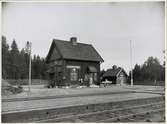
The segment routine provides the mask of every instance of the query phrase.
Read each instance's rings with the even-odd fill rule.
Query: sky
[[[162,64],[164,57],[163,50],[165,50],[165,15],[164,8],[165,10],[164,2],[99,2],[86,2],[78,3],[74,2],[68,3],[50,3],[44,2],[40,3],[34,2],[25,3],[18,2],[16,3],[13,2],[9,3],[3,3],[2,8],[2,35],[6,36],[8,44],[12,43],[13,39],[15,39],[18,45],[18,48],[21,49],[25,47],[26,41],[32,42],[32,54],[38,55],[42,57],[46,57],[52,42],[53,38],[58,39],[65,40],[69,41],[70,37],[77,37],[78,41],[83,43],[92,44],[105,61],[101,65],[101,69],[105,69],[112,68],[113,64],[124,68],[128,72],[130,69],[130,39],[132,42],[132,65],[138,64],[142,64],[146,61],[149,56],[157,57]]]

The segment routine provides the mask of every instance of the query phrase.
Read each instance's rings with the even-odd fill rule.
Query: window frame
[[[70,81],[77,81],[78,79],[78,70],[75,68],[71,68],[70,71]]]

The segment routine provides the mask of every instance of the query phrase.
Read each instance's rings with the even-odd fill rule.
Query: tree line
[[[28,79],[29,71],[29,54],[27,53],[26,52],[24,48],[23,48],[20,50],[19,51],[18,46],[16,40],[13,40],[11,45],[9,47],[9,45],[5,36],[2,36],[2,78],[5,79]],[[31,65],[32,73],[32,79],[47,79],[48,77],[46,71],[47,67],[45,63],[45,59],[41,57],[38,55],[33,55],[35,56],[31,57],[32,67]]]
[[[5,79],[28,79],[29,69],[29,54],[27,53],[26,52],[24,48],[22,48],[19,52],[18,46],[16,42],[16,40],[13,40],[11,45],[9,46],[8,44],[5,36],[2,36],[2,78]],[[148,59],[141,65],[136,64],[134,67],[133,72],[133,76],[134,82],[147,81],[164,81],[165,79],[165,62],[161,65],[158,59],[153,57],[148,57]],[[45,59],[41,57],[38,55],[34,55],[31,59],[32,63],[32,67],[31,65],[32,71],[32,79],[48,79],[48,74],[46,73],[47,67],[47,66],[45,63]],[[103,69],[100,74],[100,76],[101,78],[105,71]],[[130,71],[128,79],[130,79],[131,73]]]
[[[134,82],[138,82],[153,81],[153,82],[160,81],[165,81],[165,62],[163,62],[162,66],[159,61],[155,56],[155,58],[151,56],[152,57],[148,57],[148,59],[141,65],[136,64],[133,70],[133,78]],[[129,72],[129,78],[131,78],[130,76],[131,72]]]
[[[155,57],[151,57],[153,56],[149,57],[148,58],[143,64],[140,64],[142,65],[137,64],[134,66],[133,71],[133,78],[134,84],[143,84],[150,83],[151,85],[155,82],[161,82],[162,80],[162,84],[165,80],[165,60],[162,65],[160,64],[159,60]],[[127,79],[128,79],[127,82],[128,83],[130,84],[131,76],[131,71],[130,71],[128,76]],[[103,69],[102,71],[101,69],[100,76],[102,80],[103,75],[106,71]]]

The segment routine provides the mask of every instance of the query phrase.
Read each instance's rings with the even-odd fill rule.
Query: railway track
[[[10,123],[11,122],[15,123],[22,122],[75,122],[135,122],[139,121],[140,122],[151,121],[155,122],[160,121],[164,121],[165,101],[164,96],[158,96],[160,97],[155,96],[157,97],[145,98],[140,99],[138,98],[130,100],[119,101],[102,103],[89,104],[77,105],[67,106],[58,108],[54,107],[50,108],[44,108],[29,110],[16,111],[6,112],[2,112],[2,122],[6,122]],[[153,117],[154,115],[156,119],[152,119]],[[157,116],[161,117],[157,119]]]
[[[163,122],[165,118],[163,116],[164,116],[165,106],[164,102],[156,102],[156,103],[140,105],[132,106],[133,107],[120,108],[108,110],[99,111],[84,113],[77,114],[75,113],[70,113],[62,115],[58,115],[43,119],[34,121],[35,122],[138,122],[136,121],[142,122],[140,121],[147,122],[151,122],[152,120],[152,116],[150,115],[156,114],[161,116],[157,121]]]

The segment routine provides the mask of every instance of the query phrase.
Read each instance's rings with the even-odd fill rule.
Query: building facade
[[[80,85],[84,85],[97,84],[97,86],[100,82],[99,73],[100,75],[100,64],[104,61],[97,51],[96,51],[92,45],[88,44],[79,43],[77,42],[77,38],[73,37],[69,40],[71,41],[66,41],[54,39],[52,43],[48,54],[46,58],[46,62],[48,65],[48,72],[50,79],[54,82],[56,86],[61,86]]]
[[[115,84],[122,85],[127,84],[127,79],[128,75],[126,73],[123,68],[118,67],[118,68],[115,66],[114,65],[112,69],[108,69],[103,75],[102,77],[102,81],[106,81],[106,80],[111,82],[111,84]]]

